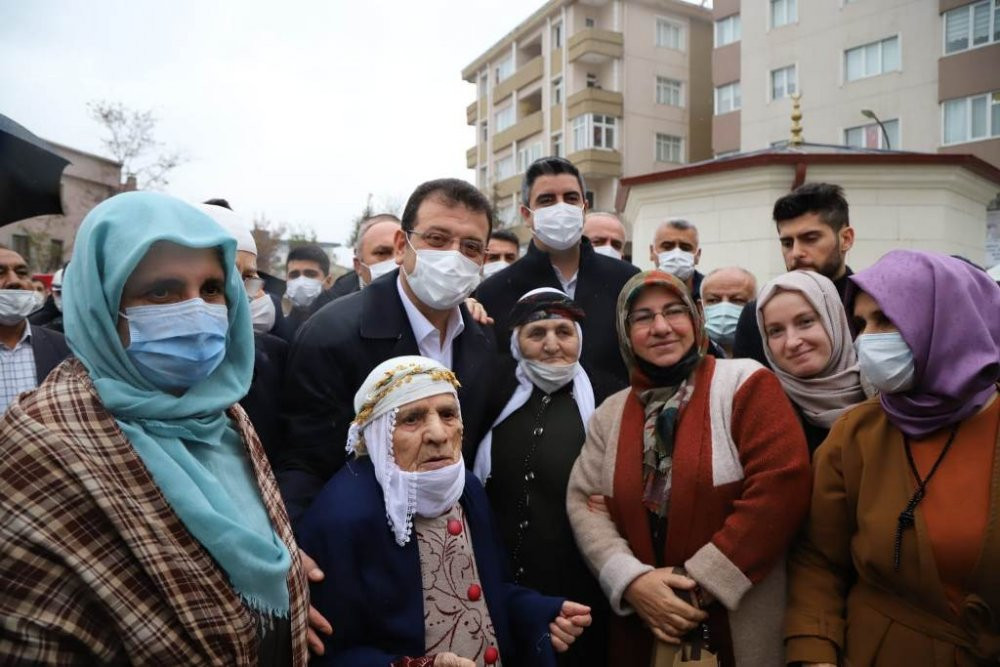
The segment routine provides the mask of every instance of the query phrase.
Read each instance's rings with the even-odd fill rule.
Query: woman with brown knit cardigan
[[[752,360],[718,360],[705,354],[707,344],[702,315],[683,283],[662,271],[650,271],[633,276],[618,297],[617,327],[623,356],[630,372],[631,386],[607,399],[594,413],[583,448],[570,477],[567,504],[576,539],[616,613],[611,638],[613,665],[646,667],[655,645],[701,644],[703,639],[722,665],[775,666],[782,662],[782,626],[785,592],[784,555],[807,511],[810,489],[809,458],[803,431],[775,375]],[[591,496],[602,497],[608,511],[598,511]]]

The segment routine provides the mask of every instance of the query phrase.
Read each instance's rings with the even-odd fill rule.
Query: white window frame
[[[542,141],[536,141],[522,148],[519,147],[517,154],[517,174],[524,173],[531,164],[536,160],[542,157]]]
[[[497,219],[500,223],[500,227],[508,227],[513,221],[513,219],[517,212],[517,207],[511,203],[503,205],[498,205],[496,211],[497,215]]]
[[[654,161],[663,163],[684,164],[684,141],[683,137],[657,132],[654,139]],[[676,159],[670,159],[670,154],[676,152]],[[661,153],[661,147],[666,147],[666,151]]]
[[[941,52],[944,57],[983,47],[1000,42],[1000,0],[983,0],[980,2],[976,2],[944,12],[942,16],[942,48]],[[966,46],[949,52],[947,36],[949,16],[955,17],[960,13],[965,13],[967,23]],[[989,12],[987,40],[980,44],[973,44],[975,8],[985,6]]]
[[[891,142],[891,146],[885,147],[885,136],[880,126],[875,122],[849,127],[843,128],[842,135],[843,145],[848,146],[852,146],[848,142],[848,133],[855,130],[866,131],[870,128],[874,128],[877,130],[876,135],[878,137],[876,146],[856,146],[859,148],[868,148],[900,150],[901,140],[901,126],[899,118],[890,118],[882,121],[886,128],[886,132],[888,132],[889,125],[895,123],[895,142]]]
[[[561,75],[552,79],[551,85],[552,99],[552,105],[563,104],[564,84],[563,78]]]
[[[715,21],[714,32],[714,48],[718,48],[741,41],[741,21],[740,14],[736,13]],[[727,27],[730,34],[728,41],[723,41]],[[719,37],[722,32],[723,38]]]
[[[880,39],[843,50],[842,62],[844,83],[850,83],[888,74],[894,72],[903,72],[902,40],[900,34],[896,34]],[[855,78],[849,78],[848,54],[860,50],[863,60],[862,75]],[[898,65],[895,69],[885,69],[884,56],[886,43],[895,40],[896,42]],[[878,71],[872,74],[867,74],[868,67],[867,58],[868,48],[878,44],[878,58],[879,66]]]
[[[513,54],[509,54],[504,58],[497,62],[494,68],[495,78],[495,85],[497,85],[511,76],[515,70]]]
[[[498,133],[510,128],[517,123],[515,110],[513,104],[510,104],[502,108],[496,110],[494,114],[494,133]],[[506,124],[501,122],[501,114],[504,114],[504,119],[509,112],[510,121]]]
[[[550,49],[561,49],[563,45],[563,38],[562,29],[563,25],[561,21],[553,23],[551,27],[551,38],[552,43]]]
[[[488,175],[487,174],[487,166],[483,165],[478,168],[477,173],[477,185],[481,190],[485,190],[487,186]]]
[[[500,182],[516,175],[516,167],[513,153],[509,154],[501,158],[497,158],[494,162],[494,174],[495,182]],[[509,171],[505,169],[501,169],[502,164],[505,166],[509,164]]]
[[[790,65],[777,68],[770,71],[768,79],[769,79],[768,100],[774,101],[786,98],[798,92],[798,88],[797,63]],[[784,91],[781,96],[775,96],[775,74],[781,74],[784,80],[782,85]],[[794,90],[789,90],[789,72],[793,78],[792,83]]]
[[[790,25],[794,25],[798,23],[797,0],[769,0],[767,8],[767,19],[769,29],[775,29]],[[785,15],[785,21],[777,25],[774,20],[774,6],[779,3],[785,7],[784,13]]]
[[[655,100],[658,105],[662,105],[683,108],[684,104],[683,90],[684,88],[683,82],[666,76],[656,75],[655,80]],[[676,103],[670,100],[676,90]],[[661,97],[661,92],[666,93]]]
[[[741,82],[738,80],[717,87],[715,88],[714,101],[714,115],[720,115],[741,110],[742,106],[742,101]],[[720,99],[723,89],[731,89],[730,96],[732,106],[724,111],[720,111]]]
[[[619,136],[618,117],[600,114],[586,113],[572,119],[573,151],[588,150],[617,150]],[[603,139],[599,142],[595,141],[595,134],[600,131]],[[607,141],[608,130],[611,130],[611,142]]]
[[[1000,90],[959,98],[944,100],[940,103],[941,111],[941,146],[950,146],[968,143],[991,140],[1000,137],[1000,122],[996,123],[997,127],[993,127],[993,106],[1000,107]],[[965,121],[965,135],[961,140],[948,142],[945,137],[946,123],[946,116],[945,111],[947,103],[961,101],[964,107]],[[986,102],[985,135],[978,137],[972,137],[972,114],[973,100],[985,98]]]
[[[552,151],[552,155],[556,157],[565,157],[565,153],[563,141],[563,134],[560,130],[560,132],[553,133],[551,140]]]
[[[679,51],[685,51],[686,45],[686,24],[667,17],[657,16],[654,22],[654,43],[657,48],[666,48]],[[660,36],[660,27],[661,25],[678,30],[676,46],[665,43],[661,43]]]

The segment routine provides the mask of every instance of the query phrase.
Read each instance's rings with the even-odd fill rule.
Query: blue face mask
[[[743,309],[743,305],[726,301],[704,306],[706,329],[711,339],[720,345],[727,346],[733,343],[738,322]]]
[[[130,340],[126,352],[141,374],[156,387],[166,391],[188,389],[208,377],[221,364],[226,352],[226,336],[228,328],[228,310],[225,304],[207,304],[201,297],[173,304],[140,306],[127,308],[123,316],[128,320]]]

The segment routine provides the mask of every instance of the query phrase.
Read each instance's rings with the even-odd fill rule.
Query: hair
[[[491,238],[497,240],[513,243],[519,247],[520,245],[520,241],[516,234],[508,230],[497,230],[492,233]]]
[[[749,278],[752,286],[752,290],[755,295],[757,292],[757,280],[755,275],[745,268],[737,266],[730,266],[728,267],[721,267],[713,270],[706,274],[701,284],[703,285],[708,278],[720,272],[732,270],[738,271]]]
[[[817,214],[822,222],[837,232],[850,225],[848,205],[842,188],[838,185],[825,183],[805,183],[776,201],[773,210],[773,218],[778,227],[784,222],[811,213]]]
[[[400,225],[400,221],[398,217],[389,213],[376,214],[364,219],[359,225],[354,244],[354,250],[355,256],[359,256],[361,251],[361,246],[363,238],[370,228],[376,224],[382,222],[393,222]]]
[[[203,202],[204,204],[209,205],[213,205],[222,207],[231,210],[233,209],[227,200],[223,198],[212,198]]]
[[[654,234],[654,239],[656,234],[661,229],[668,227],[682,231],[694,231],[696,246],[700,246],[700,240],[698,230],[696,226],[688,220],[679,218],[671,218],[659,224]]]
[[[494,212],[490,203],[478,189],[464,180],[452,178],[445,178],[425,182],[418,186],[410,196],[404,208],[401,221],[401,226],[404,232],[411,232],[415,227],[418,209],[425,200],[432,196],[437,198],[449,207],[463,206],[473,212],[486,214],[488,224],[487,235],[488,240],[495,221]]]
[[[327,254],[317,244],[306,244],[291,248],[286,259],[286,263],[293,261],[309,261],[316,262],[319,266],[320,270],[325,276],[329,275],[330,267],[330,260]]]
[[[539,176],[548,175],[569,174],[575,176],[580,186],[581,197],[585,195],[586,191],[584,180],[577,167],[564,158],[551,156],[541,158],[535,161],[528,167],[522,180],[521,191],[521,203],[526,207],[530,207],[530,196],[533,185]]]

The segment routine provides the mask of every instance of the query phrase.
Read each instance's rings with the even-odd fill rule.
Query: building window
[[[684,46],[683,34],[684,30],[683,25],[664,18],[656,18],[656,33],[655,42],[657,47],[683,50]]]
[[[479,98],[484,99],[487,97],[488,78],[488,74],[483,74],[479,80]]]
[[[514,159],[512,154],[495,161],[495,181],[499,182],[515,175],[514,168]]]
[[[586,86],[589,88],[600,88],[596,74],[589,72],[586,75]]]
[[[1000,91],[970,97],[948,100],[943,103],[943,144],[951,144],[984,139],[990,137],[1000,136]]]
[[[845,74],[847,82],[882,74],[888,72],[900,70],[899,38],[896,36],[854,48],[845,51]]]
[[[731,83],[715,88],[715,114],[718,115],[741,109],[741,96],[740,81]]]
[[[552,47],[550,48],[557,49],[562,48],[562,23],[556,23],[552,25],[551,33],[552,39]]]
[[[681,94],[682,82],[661,76],[656,76],[656,102],[660,104],[678,107],[682,106],[682,99]]]
[[[896,150],[900,149],[899,136],[899,123],[898,119],[883,121],[888,139],[888,147],[882,131],[876,123],[844,129],[844,144],[856,148],[892,149]]]
[[[12,242],[12,250],[23,258],[26,263],[30,266],[32,262],[30,236],[23,234],[13,234],[11,238]]]
[[[986,44],[1000,41],[1000,0],[986,0],[948,11],[944,15],[944,24],[945,54],[949,54]]]
[[[797,89],[797,70],[796,66],[789,66],[771,71],[771,100],[778,100],[796,93]]]
[[[584,22],[585,24],[585,28],[594,28],[596,25],[595,19],[591,17],[586,17]]]
[[[716,48],[740,41],[741,37],[741,23],[739,14],[734,14],[715,22],[715,46]]]
[[[482,142],[485,143],[488,137],[488,129],[486,120],[480,123],[480,134]]]
[[[542,142],[536,142],[518,150],[518,156],[517,173],[524,173],[532,163],[542,157]]]
[[[556,157],[564,157],[562,133],[557,133],[552,136],[552,155]]]
[[[498,63],[497,64],[495,70],[495,83],[498,84],[513,74],[514,70],[514,65],[512,56],[509,55]]]
[[[561,77],[558,77],[552,80],[552,104],[557,105],[562,103],[563,91],[563,81]]]
[[[513,104],[495,112],[495,132],[500,132],[514,125],[515,119],[514,109]]]
[[[481,166],[478,170],[477,184],[480,190],[485,190],[487,185],[487,166]]]
[[[770,0],[770,9],[771,27],[775,28],[790,24],[797,22],[797,0]]]
[[[680,137],[660,133],[656,133],[656,161],[663,162],[679,163],[683,162],[682,141]]]
[[[600,114],[585,114],[574,118],[573,123],[573,134],[574,150],[595,149],[602,149],[611,150],[615,149],[617,118]]]
[[[498,206],[496,210],[496,216],[500,226],[504,227],[512,224],[515,214],[515,206],[512,204],[507,204],[502,206]]]

